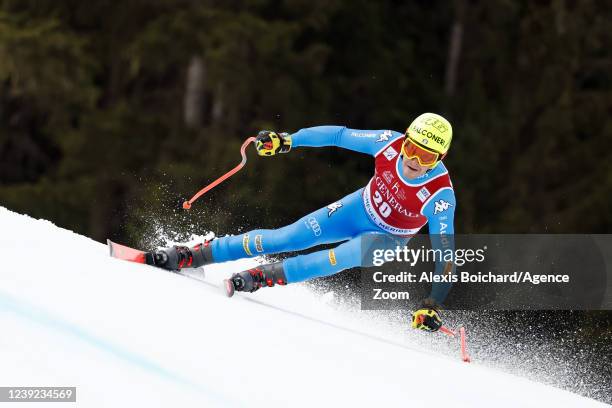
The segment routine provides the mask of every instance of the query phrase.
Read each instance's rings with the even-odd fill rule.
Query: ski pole
[[[456,334],[457,333],[453,330],[445,326],[441,326],[439,330],[443,333],[451,337],[454,337]]]
[[[207,192],[225,180],[233,175],[241,169],[246,163],[247,159],[245,151],[247,146],[257,138],[253,137],[248,137],[242,145],[240,149],[241,153],[242,161],[235,167],[211,183],[203,188],[199,191],[189,200],[183,203],[183,208],[186,210],[190,209],[193,202],[194,202],[200,197]]]
[[[467,351],[467,347],[466,332],[464,327],[459,327],[460,343],[460,350],[462,361],[467,362],[471,362],[471,359]],[[439,330],[442,333],[450,337],[455,337],[457,333],[456,330],[451,329],[445,326],[441,326]]]
[[[460,333],[460,340],[461,350],[462,360],[465,362],[471,362],[471,359],[467,352],[466,335],[464,327],[460,327],[459,331]]]

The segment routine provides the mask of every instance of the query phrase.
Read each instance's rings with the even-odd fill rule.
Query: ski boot
[[[285,274],[283,269],[282,262],[276,262],[274,263],[260,266],[238,273],[234,274],[228,279],[224,280],[226,295],[229,297],[233,296],[234,291],[253,292],[264,286],[272,287],[276,284],[283,285],[287,285]]]
[[[153,252],[149,252],[145,254],[145,259],[147,264],[157,266],[172,271],[178,271],[184,268],[197,268],[214,262],[210,245],[210,241],[206,241],[191,248],[184,246],[176,246]]]

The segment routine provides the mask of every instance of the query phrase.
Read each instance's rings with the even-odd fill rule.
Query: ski
[[[110,252],[110,256],[115,258],[137,263],[147,264],[147,252],[136,249],[123,245],[113,242],[107,238],[107,243]],[[152,262],[151,265],[154,266]]]
[[[131,262],[149,265],[161,270],[172,273],[203,282],[204,274],[204,270],[202,267],[196,268],[184,268],[178,271],[166,269],[158,265],[156,265],[153,253],[140,250],[124,245],[113,242],[107,238],[107,244],[109,248],[109,252],[111,257]]]

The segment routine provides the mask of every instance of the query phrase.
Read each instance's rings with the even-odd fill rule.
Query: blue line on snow
[[[0,311],[5,310],[13,313],[21,317],[82,341],[98,349],[113,355],[123,361],[163,378],[205,394],[221,406],[240,406],[237,402],[229,400],[226,396],[204,386],[193,382],[143,357],[122,348],[92,334],[79,327],[49,313],[33,305],[0,291]]]

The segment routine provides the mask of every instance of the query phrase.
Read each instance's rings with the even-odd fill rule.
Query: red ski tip
[[[185,201],[183,204],[183,209],[188,210],[191,208],[191,203],[189,201]]]
[[[107,244],[109,248],[110,256],[116,258],[128,261],[139,263],[146,263],[146,259],[145,252],[123,245],[115,243],[107,239]]]
[[[227,297],[232,297],[234,293],[234,286],[231,280],[229,279],[224,279],[223,283],[224,283],[225,292]]]

